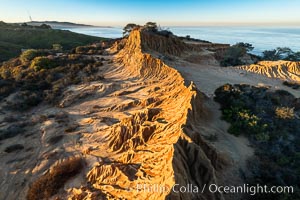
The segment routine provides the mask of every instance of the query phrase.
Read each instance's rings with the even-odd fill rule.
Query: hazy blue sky
[[[129,22],[133,22],[142,24],[147,21],[155,21],[162,25],[191,25],[236,23],[240,24],[255,23],[269,23],[296,24],[300,25],[300,0],[187,0],[183,1],[173,0],[152,0],[150,1],[136,0],[127,1],[125,0],[39,0],[0,0],[0,21],[15,22],[29,21],[28,11],[34,20],[48,20],[67,21],[92,24],[97,25],[123,25]]]

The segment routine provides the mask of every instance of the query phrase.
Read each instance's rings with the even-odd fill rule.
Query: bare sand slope
[[[206,138],[222,154],[231,158],[233,163],[232,163],[231,167],[226,168],[226,172],[221,175],[220,179],[223,185],[241,185],[245,181],[241,178],[247,170],[246,164],[248,159],[254,155],[254,150],[250,145],[248,139],[242,136],[237,137],[227,133],[229,126],[229,124],[221,119],[221,113],[219,109],[219,105],[213,101],[214,91],[219,87],[227,83],[234,84],[246,84],[262,86],[267,86],[274,90],[280,89],[287,90],[295,96],[300,97],[299,91],[287,87],[282,84],[282,80],[299,80],[299,63],[291,62],[276,62],[278,63],[261,62],[259,66],[261,74],[256,72],[257,68],[249,66],[237,67],[221,67],[217,65],[199,64],[184,61],[180,59],[169,63],[169,64],[180,72],[186,81],[193,81],[199,89],[206,94],[209,98],[205,99],[204,104],[211,116],[210,118],[205,118],[198,127],[202,136]],[[242,195],[234,194],[236,195],[227,195],[225,199],[243,199]],[[267,64],[270,66],[264,68],[263,64]],[[254,69],[254,73],[249,73],[246,71],[250,71]],[[214,63],[211,61],[207,63]]]
[[[284,80],[291,81],[300,82],[300,62],[282,61],[262,61],[258,63],[246,66],[242,66],[238,68],[249,72],[251,72],[263,75],[272,78],[276,78]]]
[[[193,81],[200,90],[209,96],[213,96],[215,90],[222,85],[227,83],[234,84],[247,84],[265,86],[269,86],[273,89],[281,89],[286,90],[291,93],[296,97],[300,97],[299,91],[290,88],[282,84],[282,80],[291,80],[289,79],[279,79],[268,77],[263,74],[255,73],[250,73],[238,67],[222,67],[211,65],[207,65],[191,63],[187,62],[180,61],[178,62],[174,62],[170,63],[170,65],[181,72],[186,80]],[[299,74],[297,77],[299,78]]]

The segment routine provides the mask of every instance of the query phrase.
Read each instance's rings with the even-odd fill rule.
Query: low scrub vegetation
[[[50,59],[47,57],[42,56],[44,57],[42,57],[38,56],[40,57],[35,57],[32,61],[30,65],[30,69],[31,68],[35,71],[39,71],[45,69],[50,69],[55,67],[59,65],[56,63],[55,63],[54,59]]]
[[[269,138],[268,134],[265,133],[266,129],[268,125],[261,122],[261,119],[251,112],[250,110],[244,109],[241,107],[231,107],[228,109],[224,109],[223,112],[223,119],[224,119],[232,124],[231,125],[228,131],[228,132],[237,136],[243,133],[243,134],[252,135],[259,141],[267,141]]]
[[[267,185],[285,185],[294,187],[294,194],[271,195],[263,194],[256,196],[256,199],[268,199],[277,200],[286,199],[295,200],[300,198],[299,194],[300,182],[300,131],[300,122],[299,117],[300,111],[299,100],[289,93],[282,90],[273,91],[264,87],[257,87],[246,85],[233,85],[227,84],[222,86],[215,91],[215,100],[221,104],[222,116],[224,120],[228,121],[231,125],[228,132],[237,136],[242,134],[248,137],[250,141],[255,148],[255,153],[258,158],[254,161],[249,161],[249,171],[251,172],[246,178],[247,183]]]
[[[300,61],[300,52],[295,52],[290,49],[291,48],[285,47],[279,47],[277,48],[272,50],[268,50],[264,51],[261,59],[264,60],[268,60],[272,61],[281,60],[296,61]]]
[[[55,104],[60,100],[63,89],[70,85],[98,80],[102,80],[103,76],[97,72],[103,66],[102,62],[90,56],[75,54],[65,54],[60,56],[56,56],[55,53],[51,53],[51,51],[37,50],[29,50],[24,52],[20,57],[4,63],[0,68],[0,100],[10,95],[10,100],[7,102],[8,108],[15,109],[20,111],[25,110],[37,105],[43,101],[50,103]]]
[[[79,46],[74,49],[73,50],[74,53],[79,54],[91,55],[96,54],[103,54],[104,51],[102,46],[98,46],[95,45],[91,46]]]
[[[256,56],[250,54],[248,53],[254,49],[254,48],[251,44],[247,43],[243,43],[241,42],[239,43],[238,43],[229,47],[225,52],[223,57],[220,62],[221,66],[225,67],[230,66],[235,66],[239,65],[248,64],[246,61],[246,60],[250,60]],[[246,58],[247,57],[249,58]]]
[[[283,85],[290,87],[291,87],[291,88],[296,90],[300,88],[300,83],[294,82],[285,81],[284,80]]]
[[[262,52],[262,55],[258,56],[259,55],[254,55],[250,53],[254,48],[251,44],[247,43],[243,43],[241,42],[231,46],[221,55],[216,55],[218,60],[220,61],[220,65],[224,67],[231,66],[235,66],[248,64],[252,64],[257,62],[266,60],[271,61],[283,60],[290,61],[300,61],[300,52],[295,52],[290,49],[291,48],[283,47],[279,47],[275,49]]]

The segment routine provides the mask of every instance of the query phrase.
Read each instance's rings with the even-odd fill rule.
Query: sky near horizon
[[[154,21],[161,25],[184,25],[188,26],[205,25],[214,25],[237,24],[241,25],[254,24],[300,25],[300,0],[187,0],[183,1],[175,0],[153,0],[149,1],[135,0],[62,0],[0,0],[1,5],[0,10],[0,21],[11,22],[20,22],[29,21],[29,13],[34,21],[54,20],[59,21],[65,21],[97,25],[118,25],[123,26],[130,22],[142,24],[148,21]]]

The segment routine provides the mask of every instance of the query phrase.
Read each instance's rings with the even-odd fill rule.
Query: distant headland
[[[109,26],[98,26],[83,24],[74,23],[70,22],[66,22],[52,21],[31,21],[29,22],[25,22],[26,24],[34,26],[39,26],[43,24],[46,24],[51,26],[52,28],[59,29],[63,27],[64,28],[74,28],[87,27],[108,28],[112,28]]]

